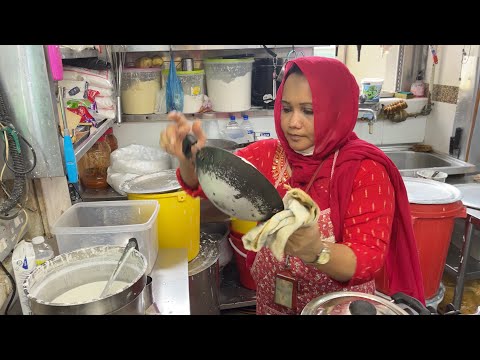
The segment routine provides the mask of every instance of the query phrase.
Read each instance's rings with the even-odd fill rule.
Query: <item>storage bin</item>
[[[466,218],[466,209],[461,200],[461,192],[452,185],[426,179],[404,177],[404,181],[410,205],[413,226],[423,280],[425,299],[432,299],[438,294],[453,230],[453,226],[456,218]],[[376,289],[383,294],[391,295],[389,282],[384,267],[376,276]]]
[[[204,88],[205,78],[205,74],[204,70],[195,70],[191,71],[177,71],[176,73],[182,85],[184,96],[184,100],[183,113],[188,114],[198,113],[201,108],[203,104],[205,91]],[[162,72],[165,83],[167,82],[169,69],[162,70]]]
[[[218,59],[204,59],[204,65],[207,88],[207,94],[212,104],[213,111],[224,112],[230,112],[245,111],[251,109],[251,93],[253,58],[229,59]]]
[[[82,248],[100,245],[109,245],[126,246],[130,238],[134,238],[138,241],[139,250],[148,260],[147,274],[152,270],[158,254],[157,225],[157,216],[159,209],[159,203],[154,200],[124,200],[120,201],[84,202],[75,204],[62,214],[53,226],[52,231],[56,238],[59,254],[65,253]]]
[[[161,88],[161,68],[125,68],[122,73],[121,96],[121,100],[122,112],[126,114],[153,114],[157,108],[157,98]]]

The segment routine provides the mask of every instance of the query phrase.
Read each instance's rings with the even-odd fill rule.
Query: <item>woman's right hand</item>
[[[197,139],[197,143],[192,148],[192,158],[194,158],[196,152],[204,146],[206,142],[206,136],[201,126],[201,121],[197,119],[191,125],[183,114],[180,112],[173,111],[168,114],[168,119],[173,120],[175,124],[168,125],[166,129],[161,133],[160,142],[161,147],[168,153],[178,158],[181,164],[189,161],[185,156],[182,149],[182,144],[184,139],[188,133],[193,132]]]
[[[186,185],[193,189],[198,186],[198,180],[195,169],[194,163],[195,155],[206,143],[206,136],[201,127],[201,121],[197,119],[191,125],[183,114],[179,112],[173,111],[168,114],[168,119],[175,121],[170,125],[161,133],[160,140],[160,145],[168,153],[178,158],[181,178],[182,178]],[[191,159],[187,159],[183,152],[183,140],[191,130],[197,139],[197,143],[191,147],[192,157]]]

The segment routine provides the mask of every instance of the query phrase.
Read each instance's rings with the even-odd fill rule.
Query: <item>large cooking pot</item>
[[[190,315],[220,315],[219,300],[220,279],[219,274],[219,251],[216,243],[209,240],[206,236],[201,237],[200,251],[197,257],[188,263],[189,288],[190,310]]]
[[[150,290],[148,278],[146,274],[147,266],[147,259],[138,250],[133,250],[125,263],[116,280],[126,283],[116,287],[116,291],[102,299],[98,297],[114,270],[124,250],[124,247],[107,245],[80,249],[57,256],[38,267],[28,276],[23,285],[23,289],[29,300],[32,313],[40,315],[93,315],[116,314],[144,314],[146,307],[145,299],[151,296],[143,296],[144,289]],[[58,297],[72,290],[77,291],[81,285],[85,289],[72,298],[77,300],[57,300]],[[98,285],[99,293],[94,289],[92,283]]]
[[[379,296],[365,293],[348,291],[340,291],[327,294],[316,298],[309,302],[302,311],[300,315],[410,315],[414,314],[425,315],[431,315],[431,312],[417,300],[403,293],[397,293],[393,295],[391,301]],[[398,306],[401,304],[406,306]]]
[[[201,232],[201,239],[204,241],[209,241],[215,243],[217,246],[219,254],[219,266],[220,270],[230,262],[233,256],[233,250],[230,245],[228,240],[228,236],[230,232],[228,226],[226,222],[213,222],[201,224],[200,230]]]

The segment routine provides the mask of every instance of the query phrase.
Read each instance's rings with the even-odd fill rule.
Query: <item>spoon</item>
[[[138,249],[138,244],[136,239],[135,238],[131,238],[128,243],[123,252],[121,257],[120,258],[114,271],[111,275],[107,283],[100,296],[100,298],[104,298],[108,292],[109,289],[110,291],[111,286],[117,277],[128,257],[133,251],[134,249]]]

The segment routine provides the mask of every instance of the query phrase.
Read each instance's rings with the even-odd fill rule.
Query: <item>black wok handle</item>
[[[198,141],[196,137],[192,134],[187,134],[182,143],[182,149],[183,153],[187,159],[191,159],[192,155],[192,153],[191,149],[197,142]]]
[[[391,296],[395,303],[398,304],[404,304],[410,307],[416,311],[419,315],[431,315],[431,313],[420,301],[401,292],[397,292],[399,293],[396,293]]]

